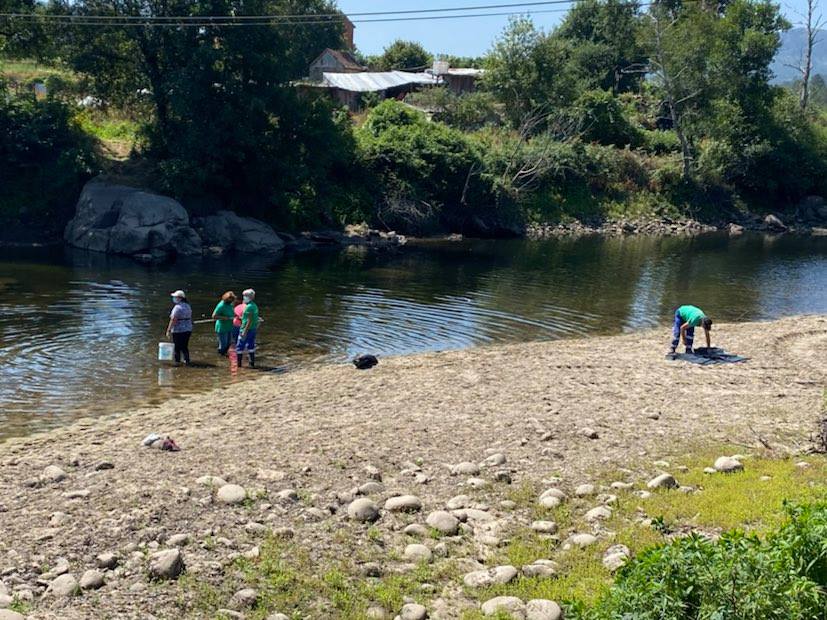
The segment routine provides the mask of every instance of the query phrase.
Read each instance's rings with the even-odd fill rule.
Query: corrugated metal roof
[[[374,92],[411,84],[425,84],[434,85],[442,83],[442,80],[427,73],[416,73],[400,71],[382,72],[336,73],[323,73],[322,85],[353,92]]]

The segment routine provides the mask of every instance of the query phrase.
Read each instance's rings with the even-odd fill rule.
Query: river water
[[[277,372],[319,362],[342,362],[360,353],[391,355],[468,347],[481,344],[551,339],[592,334],[613,334],[670,323],[676,305],[693,302],[719,321],[752,321],[803,313],[827,313],[827,237],[709,235],[691,238],[591,238],[538,241],[494,241],[424,242],[393,252],[367,252],[357,248],[301,254],[274,261],[237,257],[186,261],[164,266],[145,266],[126,259],[57,248],[46,250],[5,250],[0,252],[0,437],[19,435],[65,423],[75,417],[119,413],[135,406],[157,403],[176,395],[223,385],[262,372],[245,370],[233,375],[227,362],[215,354],[212,324],[197,325],[190,348],[201,368],[173,368],[157,361],[157,344],[163,338],[170,306],[169,291],[185,288],[196,318],[210,315],[218,297],[227,289],[255,288],[264,322],[259,335],[259,365]],[[668,328],[664,327],[664,351],[669,340]]]

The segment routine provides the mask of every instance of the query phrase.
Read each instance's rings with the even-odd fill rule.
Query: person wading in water
[[[187,303],[186,296],[184,290],[177,290],[171,294],[172,299],[174,306],[170,314],[170,318],[166,333],[168,339],[171,335],[174,345],[174,358],[176,363],[180,363],[182,356],[184,361],[185,365],[190,366],[190,356],[188,346],[193,327],[191,306]]]
[[[699,308],[691,305],[684,305],[677,309],[674,316],[673,335],[671,346],[669,353],[674,354],[681,340],[682,340],[686,348],[686,353],[693,353],[694,332],[694,328],[700,326],[704,328],[707,349],[711,348],[711,341],[710,332],[712,325],[712,320],[706,316],[704,312]]]
[[[248,289],[243,292],[244,309],[241,316],[241,326],[236,348],[237,365],[242,367],[242,360],[244,351],[248,351],[250,367],[255,367],[256,333],[260,321],[259,316],[259,310],[255,300],[255,291],[252,289]]]

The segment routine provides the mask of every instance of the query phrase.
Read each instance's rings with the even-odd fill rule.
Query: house
[[[334,50],[327,47],[309,66],[309,72],[310,80],[314,82],[321,82],[323,78],[323,73],[354,73],[367,71],[367,68],[361,65],[351,51]]]
[[[441,78],[450,91],[456,94],[461,94],[476,91],[476,81],[483,75],[484,70],[473,68],[451,68],[447,61],[438,60],[433,63],[433,67],[428,71],[432,74]]]

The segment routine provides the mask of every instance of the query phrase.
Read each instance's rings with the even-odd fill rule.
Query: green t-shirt
[[[247,303],[244,311],[242,315],[242,332],[251,329],[256,329],[259,323],[259,311],[256,303],[252,301]]]
[[[215,332],[220,334],[223,333],[228,333],[232,331],[234,314],[233,305],[222,300],[216,306],[213,314],[218,317],[222,317],[227,320],[216,320],[215,325]]]
[[[685,305],[678,308],[679,313],[684,322],[689,324],[692,327],[696,327],[700,326],[705,316],[704,312],[700,309],[691,305]]]

